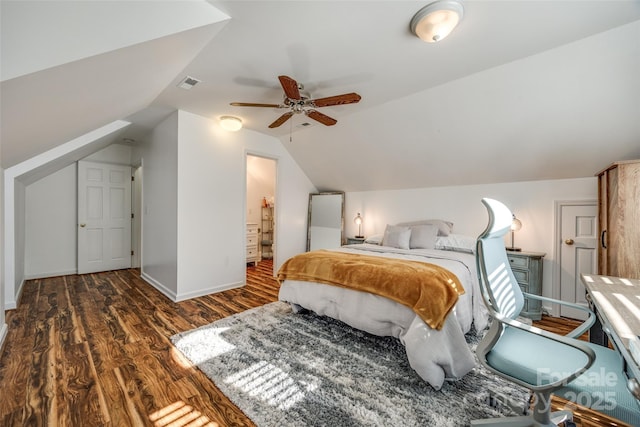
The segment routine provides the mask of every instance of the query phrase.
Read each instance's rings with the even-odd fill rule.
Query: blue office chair
[[[638,406],[624,385],[621,357],[615,351],[575,339],[584,333],[595,322],[595,315],[588,309],[582,306],[522,292],[511,270],[504,245],[504,235],[509,232],[513,216],[505,205],[495,200],[484,198],[482,202],[488,210],[489,220],[487,228],[477,239],[477,267],[483,298],[492,319],[489,329],[475,351],[482,365],[498,375],[531,390],[533,397],[533,408],[524,416],[472,421],[471,425],[530,426],[555,426],[562,422],[572,422],[571,411],[550,412],[551,395],[555,394],[589,407],[599,402],[597,393],[607,389],[608,404],[593,408],[627,422],[637,420]],[[523,323],[517,320],[524,303],[524,297],[570,306],[589,313],[588,319],[565,337]],[[598,389],[601,384],[575,379],[588,370],[597,375],[607,371],[619,379],[613,387],[609,383]]]

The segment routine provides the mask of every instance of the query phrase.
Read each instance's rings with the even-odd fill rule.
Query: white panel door
[[[580,279],[580,274],[594,274],[597,270],[597,229],[598,225],[597,216],[597,205],[565,205],[561,207],[561,253],[560,266],[561,270],[560,277],[560,300],[577,303],[586,307],[585,289]],[[579,310],[560,306],[560,316],[586,320],[586,314]]]
[[[131,267],[131,168],[127,166],[82,161],[78,161],[78,274],[121,269]]]

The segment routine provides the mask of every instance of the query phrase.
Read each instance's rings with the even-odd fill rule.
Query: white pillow
[[[407,227],[403,227],[397,226],[387,225],[383,236],[382,245],[385,246],[403,249],[409,249],[410,238],[411,234],[411,229]]]
[[[430,219],[428,220],[424,220],[408,222],[400,223],[396,224],[399,226],[410,226],[408,227],[419,225],[433,225],[437,227],[439,236],[448,236],[451,232],[453,228],[453,222],[436,219]]]
[[[460,252],[469,253],[475,253],[476,247],[476,239],[470,236],[463,235],[457,234],[450,234],[447,236],[439,236],[436,238],[435,247],[436,249],[456,251]]]
[[[419,225],[411,226],[410,244],[409,245],[411,249],[433,249],[435,246],[436,239],[438,232],[438,227],[434,225],[428,224],[430,225],[424,224],[426,225]]]
[[[383,239],[384,235],[385,234],[376,234],[378,235],[373,235],[366,238],[364,242],[367,243],[371,244],[380,245]]]

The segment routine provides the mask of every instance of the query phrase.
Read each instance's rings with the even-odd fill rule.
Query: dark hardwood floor
[[[141,279],[137,270],[125,270],[85,275],[75,275],[27,281],[19,307],[5,313],[9,330],[0,360],[0,422],[2,426],[247,426],[254,425],[200,371],[189,366],[174,349],[169,338],[176,333],[198,327],[239,312],[277,300],[279,285],[272,277],[272,263],[264,260],[256,267],[247,267],[247,286],[174,304]],[[600,419],[597,413],[578,413],[583,427],[617,425]],[[572,329],[571,322],[563,319],[545,318],[538,326],[559,331]]]

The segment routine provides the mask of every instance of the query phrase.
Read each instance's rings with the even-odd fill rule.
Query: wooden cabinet
[[[598,189],[599,231],[600,241],[598,247],[598,274],[602,275],[640,279],[640,160],[616,162],[598,174]]]
[[[274,209],[272,205],[267,207],[262,207],[261,219],[262,225],[261,248],[261,259],[273,259],[273,248],[274,226],[274,220],[273,215]]]
[[[542,283],[543,261],[544,253],[532,252],[517,252],[507,251],[507,256],[509,260],[512,271],[523,292],[538,295],[542,295]],[[525,299],[525,304],[520,315],[535,320],[540,320],[542,316],[542,306],[540,300]]]
[[[246,223],[246,263],[252,263],[257,266],[258,258],[258,224],[250,223]]]

